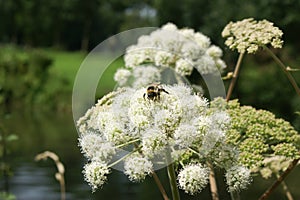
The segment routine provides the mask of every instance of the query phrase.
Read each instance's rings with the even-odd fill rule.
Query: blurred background
[[[162,199],[151,177],[141,184],[131,184],[121,172],[115,171],[109,176],[109,180],[103,189],[93,194],[83,179],[81,172],[84,160],[77,145],[77,134],[72,117],[71,102],[73,84],[77,71],[88,52],[105,39],[128,29],[151,26],[158,27],[168,22],[173,22],[180,28],[189,27],[201,32],[210,37],[213,43],[224,49],[224,59],[228,66],[228,71],[232,71],[238,55],[225,47],[220,33],[228,22],[250,17],[272,21],[284,32],[284,48],[275,51],[285,64],[294,68],[300,68],[300,0],[294,0],[250,0],[243,1],[205,0],[175,0],[171,2],[166,0],[53,0],[0,0],[0,158],[0,199],[4,191],[11,193],[19,200],[60,199],[59,186],[54,177],[55,167],[52,161],[34,162],[34,156],[42,151],[51,150],[59,155],[66,168],[66,179],[67,199],[145,199]],[[239,98],[241,103],[269,110],[293,124],[300,131],[300,118],[294,113],[300,110],[300,101],[296,94],[281,70],[265,52],[260,51],[255,55],[247,55],[244,59],[238,84],[234,91],[233,98]],[[97,99],[114,88],[113,74],[118,67],[122,67],[124,61],[120,58],[112,63],[101,80],[101,90],[97,91]],[[257,199],[275,179],[265,180],[257,177],[249,189],[241,193],[242,199]],[[300,170],[296,168],[286,180],[295,199],[300,199],[300,192],[297,188],[297,178],[300,174]],[[224,186],[222,172],[217,172],[220,177],[218,181],[222,199],[230,199]],[[209,198],[209,190],[208,188],[194,198],[182,194],[183,199]],[[274,194],[272,199],[285,199],[282,189],[278,188]],[[164,171],[158,171],[165,186],[169,185]],[[292,74],[300,85],[300,70]]]

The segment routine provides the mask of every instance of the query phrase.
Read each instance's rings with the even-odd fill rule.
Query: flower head
[[[202,139],[201,137],[202,135],[198,132],[196,127],[188,124],[183,124],[185,123],[181,124],[175,132],[174,134],[174,138],[177,144],[181,147],[186,147],[184,148],[191,146],[196,142]]]
[[[168,144],[168,141],[167,134],[164,133],[160,130],[156,128],[152,129],[149,129],[144,132],[142,136],[142,151],[146,157],[153,158],[155,154],[156,155],[157,155],[163,152],[166,148]]]
[[[167,24],[149,34],[139,37],[137,44],[128,47],[124,56],[125,64],[125,68],[134,74],[133,70],[148,65],[157,67],[160,74],[167,68],[175,69],[176,73],[182,76],[186,76],[191,75],[194,67],[202,74],[216,73],[223,70],[226,66],[225,62],[221,59],[222,55],[222,51],[219,47],[212,45],[209,38],[200,32],[196,32],[192,29],[187,28],[179,29],[173,23],[167,23]],[[119,69],[115,76],[115,79],[121,86],[128,82],[131,77],[129,72]],[[150,81],[143,81],[145,85],[137,84],[140,86],[146,86]],[[135,80],[133,78],[133,87],[138,88],[134,86]],[[146,72],[142,74],[150,75],[151,74]],[[154,77],[161,78],[154,75],[152,76]]]
[[[131,181],[140,182],[157,167],[163,167],[176,160],[180,163],[187,163],[186,167],[179,173],[178,179],[181,187],[187,192],[193,194],[199,192],[204,187],[207,182],[208,169],[199,163],[205,160],[209,160],[213,163],[226,163],[226,165],[217,165],[224,168],[236,163],[238,159],[235,154],[226,153],[233,149],[231,146],[226,144],[225,139],[226,129],[228,128],[229,118],[224,111],[213,110],[209,109],[208,100],[197,94],[193,93],[192,88],[182,84],[180,85],[159,85],[160,90],[162,88],[167,92],[161,92],[159,98],[155,99],[147,98],[147,88],[143,87],[138,89],[128,88],[119,89],[105,96],[78,121],[79,129],[82,134],[79,140],[82,151],[92,164],[86,166],[85,172],[88,182],[92,182],[91,186],[95,189],[103,182],[105,176],[96,170],[97,174],[91,172],[91,166],[112,166],[122,160],[124,161],[124,172]],[[193,163],[199,161],[198,164],[191,164],[190,157],[194,159]],[[125,155],[129,155],[116,159],[113,156]],[[173,159],[169,161],[167,154]],[[92,175],[98,180],[92,180]],[[216,153],[224,150],[225,153]],[[114,162],[110,163],[112,159]]]
[[[149,160],[144,157],[143,157],[138,154],[137,155],[133,155],[128,158],[125,160],[124,169],[124,173],[128,176],[130,180],[135,182],[139,182],[145,179],[145,177],[151,173],[153,168],[153,164]]]
[[[186,75],[190,75],[193,69],[193,67],[192,62],[191,64],[188,60],[184,59],[179,59],[176,63],[175,67],[175,71],[179,74]]]
[[[96,161],[92,161],[92,162],[85,165],[84,168],[83,172],[85,179],[92,188],[93,190],[94,191],[99,188],[105,183],[107,179],[106,175],[110,173],[110,171],[106,164]]]
[[[273,155],[283,156],[289,159],[296,159],[300,157],[299,151],[300,147],[299,143],[300,137],[296,130],[292,127],[290,123],[282,119],[274,117],[276,116],[267,110],[257,110],[249,106],[241,106],[236,99],[227,104],[228,109],[227,111],[231,118],[231,126],[228,130],[227,135],[228,144],[236,145],[240,151],[240,155],[239,159],[240,163],[253,170],[254,170],[260,167],[265,157],[275,156]]]
[[[252,18],[248,18],[241,21],[231,22],[225,26],[224,31],[223,29],[222,36],[226,39],[225,43],[229,48],[233,50],[238,49],[236,50],[240,53],[248,52],[246,53],[254,53],[261,47],[269,44],[275,48],[281,48],[283,43],[281,39],[283,32],[279,28],[274,26],[273,23],[266,20],[257,21]]]
[[[144,65],[146,66],[135,67],[137,68],[133,69],[133,74],[134,82],[132,83],[132,87],[135,88],[139,88],[144,87],[150,84],[155,82],[159,82],[161,79],[161,74],[158,68],[154,66],[148,65]]]
[[[194,194],[198,193],[207,185],[208,181],[209,173],[209,169],[200,164],[191,164],[187,166],[186,166],[180,171],[178,175],[178,179],[179,187],[185,191],[185,192],[193,195]]]
[[[131,72],[127,69],[118,69],[114,76],[114,80],[119,83],[120,86],[124,86],[127,82],[128,81],[130,76],[131,76]]]
[[[273,173],[275,174],[279,174],[281,172],[286,170],[292,161],[292,159],[289,159],[284,156],[271,156],[273,157],[268,157],[263,160],[263,168],[260,169],[260,172],[263,178],[268,179],[266,178],[270,178]]]
[[[95,133],[91,133],[91,132],[81,136],[81,138],[79,140],[79,144],[81,147],[82,148],[82,152],[85,154],[87,158],[95,160],[103,161],[107,161],[111,159],[111,158],[115,153],[115,149],[112,143],[105,141],[103,137],[101,137],[101,135]]]
[[[250,183],[252,180],[251,176],[250,175],[250,170],[242,166],[234,166],[227,170],[225,175],[227,184],[228,185],[228,189],[230,192],[235,191],[239,191],[246,188]]]

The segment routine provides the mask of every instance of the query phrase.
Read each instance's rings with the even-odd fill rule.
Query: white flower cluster
[[[115,76],[115,81],[117,81],[120,86],[124,86],[130,84],[130,78],[136,74],[136,70],[141,67],[144,66],[145,68],[138,73],[143,81],[148,83],[145,85],[139,84],[135,84],[134,87],[137,88],[137,86],[143,87],[150,83],[157,81],[160,77],[155,75],[151,77],[148,75],[152,73],[154,66],[160,74],[165,68],[170,68],[174,69],[176,73],[182,76],[186,76],[192,73],[193,68],[195,68],[202,74],[214,73],[222,70],[227,67],[222,58],[222,51],[219,47],[212,45],[209,38],[200,32],[196,32],[192,29],[187,28],[179,29],[172,23],[168,23],[159,29],[154,31],[149,35],[144,35],[139,38],[137,44],[127,48],[124,58],[125,62],[125,69],[119,69]],[[152,68],[147,68],[145,66],[149,66]]]
[[[186,193],[193,194],[191,195],[198,193],[207,185],[209,176],[209,168],[205,167],[200,164],[191,164],[187,166],[186,166],[179,172],[178,177],[179,187],[183,189]]]
[[[110,171],[107,165],[101,162],[95,161],[92,162],[87,164],[84,167],[83,174],[84,172],[85,180],[87,181],[94,191],[103,185],[107,179],[106,175],[110,173]]]
[[[115,147],[110,142],[106,142],[102,137],[101,135],[97,134],[90,132],[92,133],[87,133],[82,136],[79,140],[80,145],[82,148],[82,153],[85,154],[86,157],[90,159],[103,161],[104,160],[110,160],[115,153]]]
[[[229,48],[233,50],[237,49],[238,53],[254,53],[261,47],[265,45],[270,44],[275,48],[281,48],[283,43],[281,39],[283,32],[277,27],[273,26],[273,23],[266,20],[257,21],[252,18],[248,18],[241,21],[231,22],[225,26],[224,31],[223,29],[222,36],[226,39],[225,43]]]
[[[263,160],[263,167],[260,169],[254,170],[255,172],[258,170],[262,176],[262,177],[266,179],[271,177],[274,174],[278,175],[279,174],[283,171],[285,171],[288,167],[292,161],[291,159],[287,158],[284,156],[275,156],[271,157],[268,157]]]
[[[121,68],[117,70],[114,76],[114,80],[118,83],[119,86],[130,86],[134,88],[139,88],[147,86],[148,84],[161,81],[161,72],[157,67],[150,65],[144,65],[146,66],[140,65],[142,66],[137,67],[132,71],[128,69],[125,69]]]
[[[131,181],[136,182],[143,180],[144,180],[147,175],[151,174],[153,167],[153,165],[151,161],[144,157],[139,154],[134,154],[125,160],[124,167],[124,173],[128,176]]]
[[[227,171],[225,175],[227,184],[228,185],[228,189],[230,192],[235,191],[239,191],[246,188],[251,183],[252,179],[252,178],[250,175],[250,170],[242,166],[234,166],[227,170]]]
[[[78,121],[78,127],[81,133],[79,144],[83,153],[91,163],[86,164],[84,172],[87,182],[95,189],[101,186],[106,179],[105,175],[109,173],[109,168],[114,166],[114,164],[124,161],[124,172],[129,178],[132,181],[138,182],[144,180],[146,176],[151,174],[156,167],[167,166],[171,155],[172,161],[186,162],[184,160],[190,156],[193,156],[193,164],[187,163],[179,174],[178,179],[180,187],[188,193],[193,194],[201,191],[207,182],[208,168],[199,163],[208,160],[219,167],[227,170],[231,167],[236,165],[238,154],[230,153],[236,151],[230,145],[226,144],[226,131],[230,122],[228,115],[223,111],[211,110],[206,99],[198,95],[193,93],[190,87],[183,85],[160,85],[166,92],[161,92],[159,99],[152,100],[147,98],[147,92],[146,88],[136,89],[126,88],[120,89],[105,96],[93,107],[87,111],[85,115]],[[116,161],[115,157],[121,150],[129,153]],[[235,183],[230,182],[230,187]],[[101,168],[105,171],[100,172]]]

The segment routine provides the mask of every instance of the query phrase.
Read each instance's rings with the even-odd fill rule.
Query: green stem
[[[167,169],[169,181],[172,193],[173,200],[180,200],[179,190],[178,189],[177,185],[175,172],[174,167],[174,165],[171,160],[171,156],[169,151],[168,150],[166,157],[167,165],[168,163]]]
[[[284,72],[292,85],[294,88],[297,94],[300,96],[300,90],[295,80],[288,70],[287,69],[283,62],[267,47],[265,45],[264,48],[271,56],[274,60],[281,68]]]
[[[137,151],[139,150],[137,149],[135,149],[135,150],[129,153],[122,157],[118,160],[117,160],[109,165],[108,168],[109,168],[117,164],[125,159]]]
[[[226,101],[229,101],[233,91],[238,75],[241,64],[244,54],[245,53],[240,53],[238,59],[238,60],[235,67],[232,79],[231,80],[228,90],[226,98]]]
[[[140,139],[136,139],[131,141],[118,145],[118,146],[115,147],[117,148],[121,148],[130,144],[140,141]]]
[[[236,192],[232,191],[231,193],[230,191],[231,200],[240,200],[240,196],[238,192]]]
[[[191,152],[197,154],[198,156],[202,156],[200,153],[193,149],[192,148],[188,148]]]

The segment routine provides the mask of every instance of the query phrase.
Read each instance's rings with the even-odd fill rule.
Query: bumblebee
[[[143,98],[145,99],[147,96],[147,99],[154,101],[156,101],[160,100],[160,96],[161,92],[166,92],[164,93],[169,94],[169,92],[168,92],[163,88],[162,87],[159,83],[154,83],[150,85],[147,88],[147,90],[145,94],[144,92]]]

